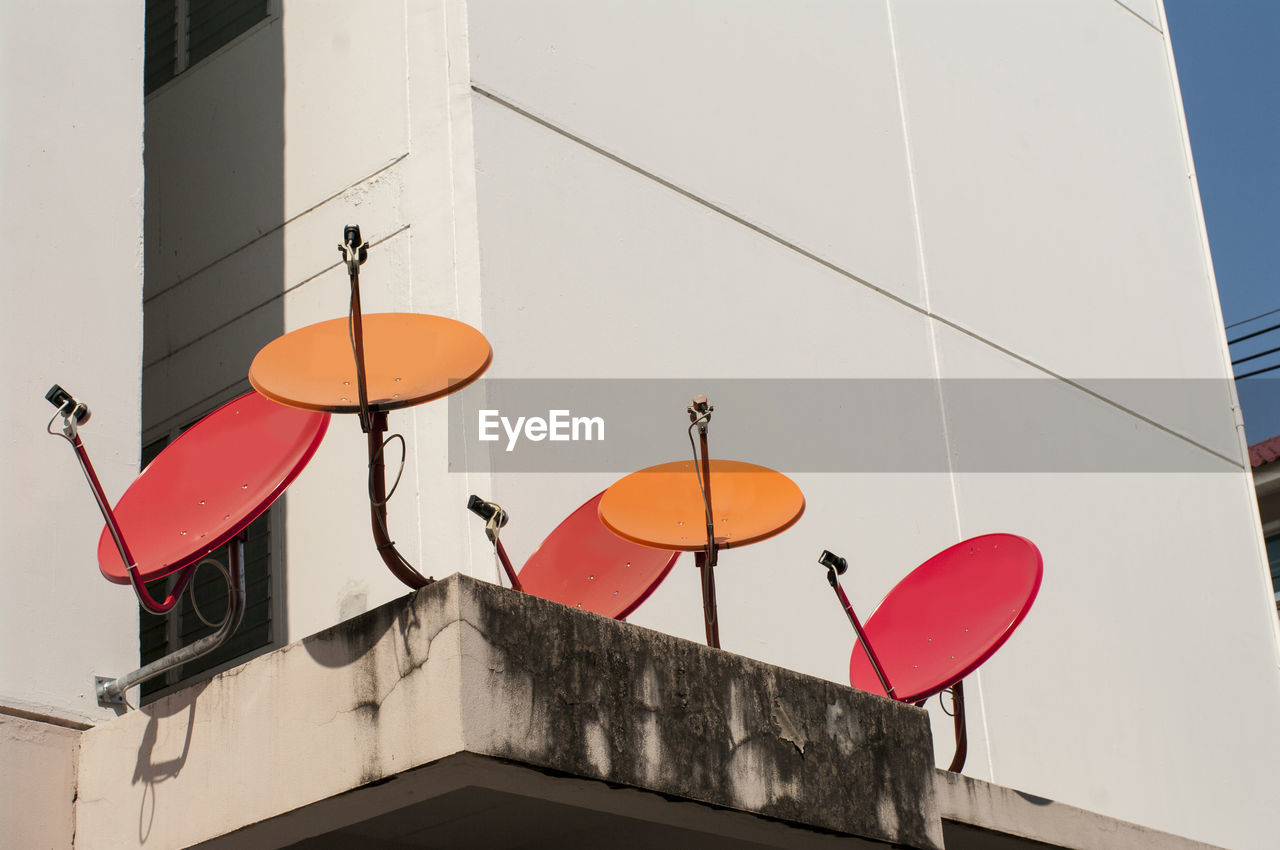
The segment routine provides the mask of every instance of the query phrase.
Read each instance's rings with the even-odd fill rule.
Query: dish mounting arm
[[[246,591],[243,564],[247,531],[241,531],[229,548],[228,599],[226,612],[216,631],[132,672],[114,679],[100,676],[94,678],[98,704],[107,707],[126,704],[124,694],[131,688],[162,675],[218,648],[237,630],[245,610]],[[185,585],[197,570],[197,564],[186,568],[180,583]]]
[[[78,426],[89,420],[89,409],[55,384],[45,397],[59,409],[47,427],[48,432],[66,439],[72,446],[118,551],[141,606],[152,614],[166,614],[174,607],[192,580],[199,564],[190,565],[180,572],[174,585],[163,601],[154,600],[140,576],[138,567],[78,433]],[[214,650],[237,630],[245,609],[245,585],[243,571],[243,550],[246,534],[242,531],[231,546],[227,611],[215,632],[122,677],[95,677],[95,690],[99,706],[123,706],[127,690]],[[60,415],[63,419],[61,433],[53,431],[53,423]]]
[[[720,541],[716,539],[715,534],[711,487],[711,472],[708,442],[708,426],[714,407],[703,394],[696,394],[687,409],[690,421],[689,434],[692,444],[692,431],[696,428],[699,433],[699,446],[694,448],[695,476],[698,482],[705,512],[706,542],[704,548],[695,552],[695,565],[700,570],[704,612],[704,623],[708,647],[720,648],[714,569],[717,564]]]
[[[819,563],[827,569],[827,579],[836,594],[858,637],[858,641],[862,647],[887,696],[897,701],[897,696],[880,661],[868,639],[863,626],[853,609],[839,582],[838,575],[847,571],[847,560],[824,549],[819,558]]]
[[[847,570],[847,560],[825,549],[820,555],[819,563],[827,569],[827,579],[840,601],[858,637],[858,642],[862,647],[887,696],[900,701],[880,661],[868,639],[863,626],[853,609],[837,578]],[[958,773],[962,769],[967,755],[967,730],[965,718],[965,707],[962,681],[956,681],[950,688],[953,700],[953,724],[957,749],[947,770]],[[925,704],[922,699],[917,705]]]
[[[387,431],[387,415],[385,411],[375,411],[370,406],[368,397],[359,284],[359,267],[367,260],[369,244],[362,240],[358,225],[348,225],[344,230],[343,242],[338,246],[348,270],[351,288],[350,318],[353,353],[355,359],[361,429],[367,435],[369,456],[369,493],[372,530],[378,553],[394,576],[410,588],[419,589],[434,582],[434,578],[424,576],[407,561],[390,538],[387,522],[387,497],[383,454],[384,442],[381,436]]]
[[[138,566],[130,551],[124,536],[78,432],[78,426],[89,420],[88,407],[72,397],[56,383],[46,395],[46,399],[59,408],[47,427],[49,433],[64,438],[72,447],[126,570],[128,576],[141,606],[150,613],[162,615],[170,611],[180,598],[190,580],[193,570],[183,571],[172,589],[163,600],[155,600],[138,573]],[[60,415],[63,420],[61,432],[53,431],[53,423]]]
[[[500,529],[506,525],[510,515],[497,503],[484,500],[473,494],[469,498],[466,508],[486,521],[485,532],[486,536],[493,545],[498,558],[514,590],[523,592],[523,587],[512,565],[499,535]]]

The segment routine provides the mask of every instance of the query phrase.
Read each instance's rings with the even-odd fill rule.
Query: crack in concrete
[[[415,654],[413,647],[407,642],[409,628],[404,629],[405,640],[392,640],[391,645],[392,659],[398,674],[390,686],[381,693],[360,700],[346,708],[338,709],[318,726],[327,726],[333,723],[339,716],[362,712],[377,713],[403,682],[415,674],[424,671],[425,666],[431,658],[431,648],[434,641],[453,624],[462,620],[448,620],[426,637],[421,660],[415,663],[408,660]],[[354,659],[352,666],[359,670],[367,670],[376,686],[377,676],[378,644],[376,644]],[[415,616],[413,629],[419,628],[420,618]],[[401,648],[405,648],[406,654],[401,656]]]

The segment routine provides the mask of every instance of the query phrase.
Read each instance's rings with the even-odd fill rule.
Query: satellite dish
[[[465,388],[487,369],[493,357],[487,338],[471,326],[445,317],[408,313],[381,313],[362,316],[364,360],[368,407],[373,412],[385,412],[433,401]],[[275,339],[262,348],[253,360],[248,374],[251,385],[265,396],[286,405],[335,413],[360,413],[358,378],[347,317],[342,317],[307,326]]]
[[[1024,619],[1039,591],[1043,572],[1042,554],[1030,540],[1016,535],[999,533],[979,536],[957,543],[927,560],[892,588],[864,625],[858,619],[839,584],[838,575],[844,573],[845,560],[825,551],[820,562],[828,568],[828,579],[840,599],[858,636],[850,660],[850,684],[857,688],[916,705],[950,687],[954,693],[957,752],[950,769],[957,772],[963,765],[967,738],[964,728],[962,680],[989,659]]]
[[[617,536],[603,525],[599,517],[599,505],[605,493],[601,492],[584,503],[559,524],[534,552],[517,575],[511,568],[500,540],[493,534],[493,541],[514,588],[566,605],[622,620],[637,608],[665,578],[678,558],[680,552],[640,545]],[[495,509],[505,518],[502,508],[474,497],[468,507],[486,519],[491,517],[487,510]]]
[[[977,669],[1003,645],[1027,614],[1039,591],[1043,570],[1041,553],[1029,539],[1011,534],[989,534],[962,541],[931,557],[893,587],[866,622],[865,631],[901,701],[917,702],[941,692]],[[850,683],[860,689],[884,694],[864,649],[855,643],[850,662]]]
[[[327,431],[329,414],[295,409],[272,401],[256,392],[250,392],[213,411],[175,439],[143,471],[118,502],[113,511],[143,582],[150,582],[194,564],[232,539],[270,507],[309,462]],[[104,576],[115,583],[130,584],[128,573],[108,526],[101,533],[98,549],[99,566]]]
[[[59,408],[47,430],[60,415],[64,421],[60,435],[71,444],[106,522],[98,547],[99,568],[107,579],[132,585],[143,609],[156,614],[168,613],[180,599],[198,567],[210,553],[231,541],[229,564],[224,571],[228,584],[228,606],[214,632],[129,674],[115,678],[96,676],[95,688],[100,705],[123,705],[125,691],[216,649],[236,630],[245,609],[245,585],[243,572],[245,529],[281,495],[313,456],[328,426],[329,414],[284,407],[253,391],[224,405],[189,428],[153,460],[126,491],[113,509],[106,497],[77,429],[88,420],[87,408],[56,385],[46,397]],[[154,598],[145,583],[177,573],[177,578],[162,601]]]
[[[806,504],[800,488],[785,475],[762,466],[739,461],[719,459],[706,460],[705,449],[702,462],[680,461],[662,464],[631,473],[607,489],[599,505],[600,521],[617,536],[643,546],[695,552],[695,562],[702,572],[704,619],[708,645],[719,647],[718,623],[713,572],[716,550],[736,548],[770,538],[793,526],[803,513]],[[708,540],[708,521],[714,526],[713,540]]]
[[[250,384],[262,394],[281,403],[305,409],[358,414],[361,428],[368,436],[370,518],[376,549],[390,571],[404,584],[417,590],[435,581],[412,566],[399,551],[388,530],[384,451],[390,440],[404,440],[397,434],[383,440],[389,411],[440,399],[471,384],[490,366],[492,347],[480,332],[464,323],[443,317],[410,313],[362,314],[358,268],[367,261],[369,248],[356,225],[347,225],[339,249],[348,270],[351,290],[349,315],[310,325],[279,337],[258,351],[249,370]]]

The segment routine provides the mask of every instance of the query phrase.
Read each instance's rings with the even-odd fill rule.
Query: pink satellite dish
[[[955,701],[957,752],[950,769],[957,772],[963,765],[966,747],[964,724],[962,680],[989,659],[1022,622],[1039,592],[1043,571],[1042,554],[1030,540],[1016,535],[999,533],[979,536],[955,544],[921,564],[891,590],[864,625],[859,621],[837,579],[848,568],[844,559],[825,551],[819,561],[828,568],[828,578],[858,635],[850,660],[850,684],[859,689],[915,704],[951,688]]]
[[[601,523],[599,505],[604,495],[604,491],[588,500],[560,523],[532,554],[518,574],[513,569],[500,540],[495,533],[489,533],[514,589],[616,619],[623,619],[636,609],[665,578],[678,558],[680,552],[641,545],[618,536]],[[489,521],[488,531],[505,525],[506,516],[500,507],[473,496],[468,504],[471,510]]]
[[[106,497],[77,429],[89,420],[88,408],[56,384],[45,397],[59,409],[46,430],[70,442],[106,523],[98,544],[99,569],[109,581],[132,585],[141,607],[154,614],[166,614],[177,604],[201,563],[212,559],[223,572],[228,584],[227,608],[219,623],[205,621],[215,631],[123,677],[95,677],[95,688],[100,705],[124,705],[125,691],[216,649],[238,628],[245,606],[244,545],[246,528],[276,500],[312,458],[327,429],[330,414],[286,407],[252,391],[227,403],[193,425],[156,457],[130,486],[114,508]],[[146,583],[173,574],[175,578],[162,599],[155,599]],[[227,543],[231,543],[227,567],[208,556]],[[57,417],[64,419],[60,433],[52,429]]]
[[[185,431],[145,468],[112,510],[144,583],[183,569],[229,542],[273,504],[311,459],[325,434],[330,414],[284,406],[252,391],[220,407]],[[104,576],[115,583],[128,584],[130,580],[109,526],[103,528],[98,547],[99,566]]]

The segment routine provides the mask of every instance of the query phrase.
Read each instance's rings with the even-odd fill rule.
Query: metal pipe
[[[486,537],[494,547],[496,555],[511,584],[512,589],[523,592],[522,585],[499,536],[501,530],[508,522],[508,514],[500,505],[484,500],[473,493],[467,503],[467,509],[486,521],[484,530]]]
[[[718,548],[715,536],[714,517],[711,487],[711,472],[709,456],[708,426],[711,413],[715,408],[709,404],[705,395],[696,394],[687,410],[690,418],[690,440],[692,446],[692,429],[696,427],[699,432],[700,452],[695,448],[695,476],[699,482],[704,505],[706,528],[706,542],[703,550],[695,553],[695,565],[699,568],[701,575],[705,627],[708,646],[719,649],[718,616],[714,578],[714,569],[718,560]]]
[[[368,433],[372,427],[367,391],[359,283],[359,268],[367,255],[367,244],[362,242],[358,226],[348,226],[344,232],[344,242],[340,247],[348,267],[351,292],[350,316],[358,389],[359,419],[363,433]]]
[[[238,627],[244,614],[245,606],[244,547],[248,532],[242,530],[230,547],[229,562],[230,583],[228,589],[228,608],[222,622],[215,632],[126,675],[113,679],[98,677],[95,684],[98,703],[104,706],[123,703],[125,693],[131,688],[202,656],[221,646]],[[196,565],[187,568],[188,575],[194,574]]]
[[[695,554],[695,563],[701,569],[704,610],[704,620],[708,645],[720,649],[718,626],[718,613],[714,577],[714,568],[718,561],[715,535],[707,432],[705,426],[700,431],[701,464],[704,502],[705,503],[707,543],[704,551]]]
[[[840,584],[834,570],[829,568],[828,575],[828,580],[841,602],[843,607],[874,670],[881,684],[887,695],[895,700],[899,699],[894,690],[882,665],[868,639],[863,627]]]
[[[957,773],[962,769],[967,755],[967,732],[964,703],[963,686],[962,680],[957,682],[952,686],[953,700],[953,721],[956,743],[956,750],[948,770]]]
[[[368,436],[370,475],[370,504],[372,529],[377,549],[384,562],[395,577],[410,588],[419,589],[434,582],[434,578],[422,576],[399,552],[394,542],[390,539],[387,524],[385,468],[382,458],[382,434],[387,430],[387,415],[384,411],[372,412]]]
[[[704,610],[704,622],[708,646],[720,649],[716,597],[713,568],[707,562],[707,556],[705,550],[695,552],[695,565],[701,570]]]
[[[421,575],[399,552],[390,537],[387,524],[385,470],[383,459],[381,435],[387,430],[387,415],[385,411],[373,411],[369,405],[365,364],[362,315],[359,287],[359,266],[366,260],[368,245],[362,241],[358,225],[345,227],[343,243],[339,246],[348,267],[351,290],[350,320],[357,380],[360,424],[368,439],[370,478],[369,492],[372,530],[378,552],[393,575],[410,588],[419,589],[432,583],[435,579]]]
[[[127,545],[125,538],[77,431],[69,418],[63,434],[70,441],[115,545],[140,604],[147,611],[154,614],[164,614],[170,611],[181,597],[194,571],[185,571],[179,577],[175,586],[162,602],[157,602],[147,589],[138,572],[138,567]],[[70,431],[69,437],[65,432]]]
[[[513,589],[517,591],[523,592],[523,588],[511,563],[504,546],[499,538],[495,535],[493,542],[497,554],[503,568],[507,575]]]
[[[717,549],[718,549],[714,534],[714,515],[712,506],[711,473],[709,459],[707,430],[704,426],[700,432],[701,465],[702,469],[703,490],[706,512],[707,534],[707,548],[708,566],[713,567],[718,564]]]

